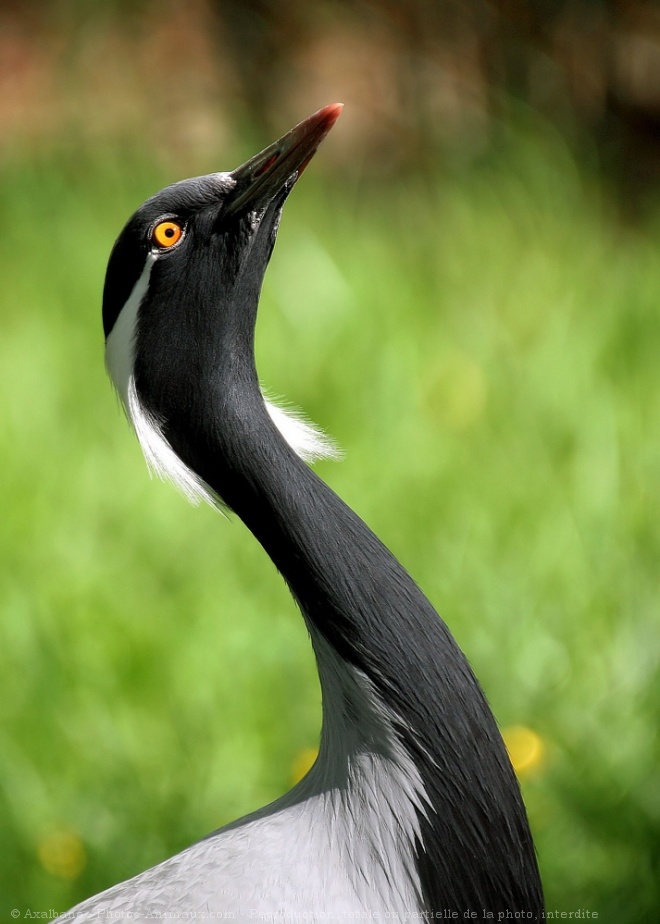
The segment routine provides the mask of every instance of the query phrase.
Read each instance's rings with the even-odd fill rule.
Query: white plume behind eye
[[[159,423],[153,416],[147,413],[139,400],[132,373],[128,385],[128,402],[126,409],[137,436],[150,472],[165,481],[169,480],[183,493],[190,502],[196,505],[203,501],[213,506],[219,506],[219,499],[204,481],[181,460],[162,433]]]
[[[157,256],[151,253],[147,256],[142,273],[117,317],[111,331],[106,340],[105,358],[107,371],[131,420],[128,397],[129,385],[133,372],[135,343],[137,330],[137,316],[139,307],[148,289],[150,275]]]
[[[203,501],[215,506],[220,506],[220,500],[206,483],[180,459],[163,434],[160,422],[143,407],[138,396],[133,373],[136,334],[139,307],[148,290],[150,274],[158,255],[149,253],[141,274],[106,340],[106,367],[137,436],[150,472],[163,480],[170,480],[194,505]],[[272,397],[264,395],[265,404],[272,421],[288,444],[304,460],[310,462],[325,458],[338,460],[342,454],[334,441],[307,419],[297,409],[278,405]]]
[[[276,399],[262,388],[262,393],[269,414],[276,427],[289,445],[304,461],[311,462],[327,459],[340,460],[343,456],[343,452],[333,439],[314,423],[306,418],[302,411],[289,405],[283,406],[277,403],[281,398]]]

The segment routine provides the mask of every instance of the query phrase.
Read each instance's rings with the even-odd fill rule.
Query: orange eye
[[[179,242],[183,235],[183,227],[175,221],[171,220],[165,220],[158,223],[154,228],[152,232],[152,242],[157,246],[161,248],[169,248]]]

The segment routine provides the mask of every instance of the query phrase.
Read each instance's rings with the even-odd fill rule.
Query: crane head
[[[106,364],[152,469],[173,479],[192,499],[205,491],[185,481],[193,472],[179,478],[174,472],[187,445],[200,445],[208,436],[208,422],[239,393],[242,403],[261,400],[254,362],[254,331],[261,284],[271,255],[284,202],[312,156],[341,113],[342,104],[334,104],[317,111],[237,169],[189,179],[170,185],[146,201],[131,217],[115,243],[108,263],[103,296],[103,321],[106,344]],[[207,433],[195,432],[195,423],[205,421]],[[173,458],[168,455],[179,441]]]

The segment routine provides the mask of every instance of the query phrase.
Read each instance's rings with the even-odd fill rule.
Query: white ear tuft
[[[136,433],[150,472],[162,479],[172,481],[192,503],[197,504],[203,501],[221,509],[221,501],[203,480],[184,464],[174,451],[162,433],[159,421],[146,411],[140,402],[135,385],[133,370],[138,311],[141,303],[148,289],[150,274],[156,258],[150,254],[146,259],[144,268],[130,295],[118,316],[106,342],[106,366],[130,421]]]
[[[267,410],[273,422],[291,448],[305,461],[312,462],[323,459],[333,459],[338,460],[343,457],[343,452],[333,439],[326,434],[312,422],[306,419],[302,412],[293,407],[277,405],[271,395],[267,397],[262,389]]]
[[[180,459],[162,433],[159,424],[142,406],[138,397],[132,373],[128,381],[127,411],[137,436],[150,472],[163,480],[169,480],[185,495],[190,502],[196,505],[203,501],[215,507],[221,507],[221,502],[205,482]]]

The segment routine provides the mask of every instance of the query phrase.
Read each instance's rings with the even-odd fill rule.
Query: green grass
[[[616,924],[653,922],[660,902],[659,673],[658,595],[660,538],[658,486],[660,223],[641,232],[622,229],[559,145],[521,145],[463,175],[368,186],[323,184],[311,168],[288,205],[262,302],[257,340],[262,381],[303,408],[336,437],[347,452],[345,462],[319,465],[319,471],[401,558],[447,620],[483,683],[501,726],[525,725],[542,738],[545,758],[522,779],[551,910],[587,909]],[[137,445],[117,406],[103,370],[100,293],[107,254],[125,218],[144,197],[175,176],[161,167],[90,160],[74,170],[64,161],[5,166],[0,173],[0,324],[0,443],[3,465],[0,540],[0,829],[0,919],[11,909],[59,910],[146,867],[287,789],[297,753],[317,742],[320,714],[315,668],[301,619],[270,562],[240,523],[188,505],[171,488],[149,481]]]

